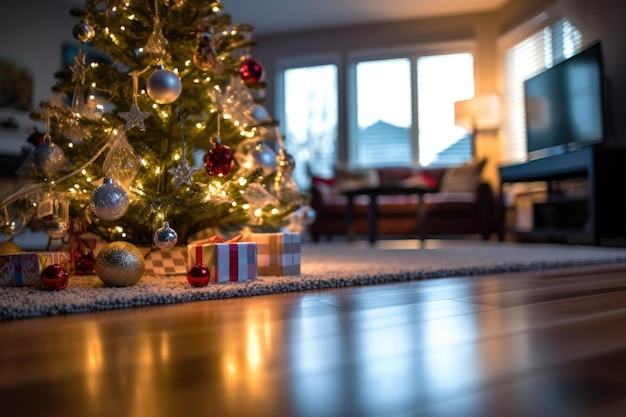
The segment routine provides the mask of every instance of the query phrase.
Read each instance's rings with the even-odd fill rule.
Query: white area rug
[[[27,287],[0,287],[0,320],[64,314],[222,298],[249,296],[285,292],[444,277],[479,275],[611,263],[626,263],[626,249],[576,246],[522,244],[508,244],[474,241],[436,248],[417,249],[398,248],[382,243],[375,248],[357,243],[352,245],[343,243],[304,244],[302,250],[302,274],[297,277],[261,277],[255,281],[244,283],[210,284],[206,287],[198,288],[191,287],[184,276],[144,276],[136,286],[117,288],[106,287],[96,276],[71,276],[67,289],[55,293]]]

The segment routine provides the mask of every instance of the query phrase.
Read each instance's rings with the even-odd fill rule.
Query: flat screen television
[[[524,82],[524,93],[526,117],[527,148],[529,160],[578,149],[591,144],[601,143],[604,139],[605,129],[604,117],[603,70],[601,44],[596,43],[577,54],[530,78]]]

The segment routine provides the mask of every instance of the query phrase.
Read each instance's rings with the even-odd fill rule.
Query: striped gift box
[[[244,240],[258,243],[258,272],[260,276],[295,276],[300,275],[301,259],[301,238],[300,234],[294,233],[253,233],[245,237]]]
[[[196,242],[188,245],[187,249],[190,267],[197,263],[205,264],[209,269],[210,273],[210,282],[216,283],[248,281],[256,279],[258,275],[257,260],[257,244],[250,242],[226,243],[210,243]]]
[[[70,257],[69,253],[47,251],[49,252],[24,252],[13,254],[8,254],[0,255],[0,286],[36,286],[40,285],[41,272],[48,266],[54,264],[61,264],[68,272],[70,269]]]

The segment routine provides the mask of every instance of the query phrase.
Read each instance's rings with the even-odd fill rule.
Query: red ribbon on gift
[[[229,275],[230,281],[238,281],[239,275],[238,269],[239,265],[238,259],[239,247],[236,243],[232,244],[229,244]]]

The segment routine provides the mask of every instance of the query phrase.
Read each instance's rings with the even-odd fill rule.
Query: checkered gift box
[[[152,251],[146,256],[145,263],[145,270],[144,274],[149,275],[186,275],[187,271],[187,256],[186,249],[182,247],[175,247],[168,250],[158,250]]]
[[[252,233],[244,238],[244,240],[254,242],[258,244],[258,274],[261,276],[295,276],[300,275],[301,259],[301,236],[297,233]]]

